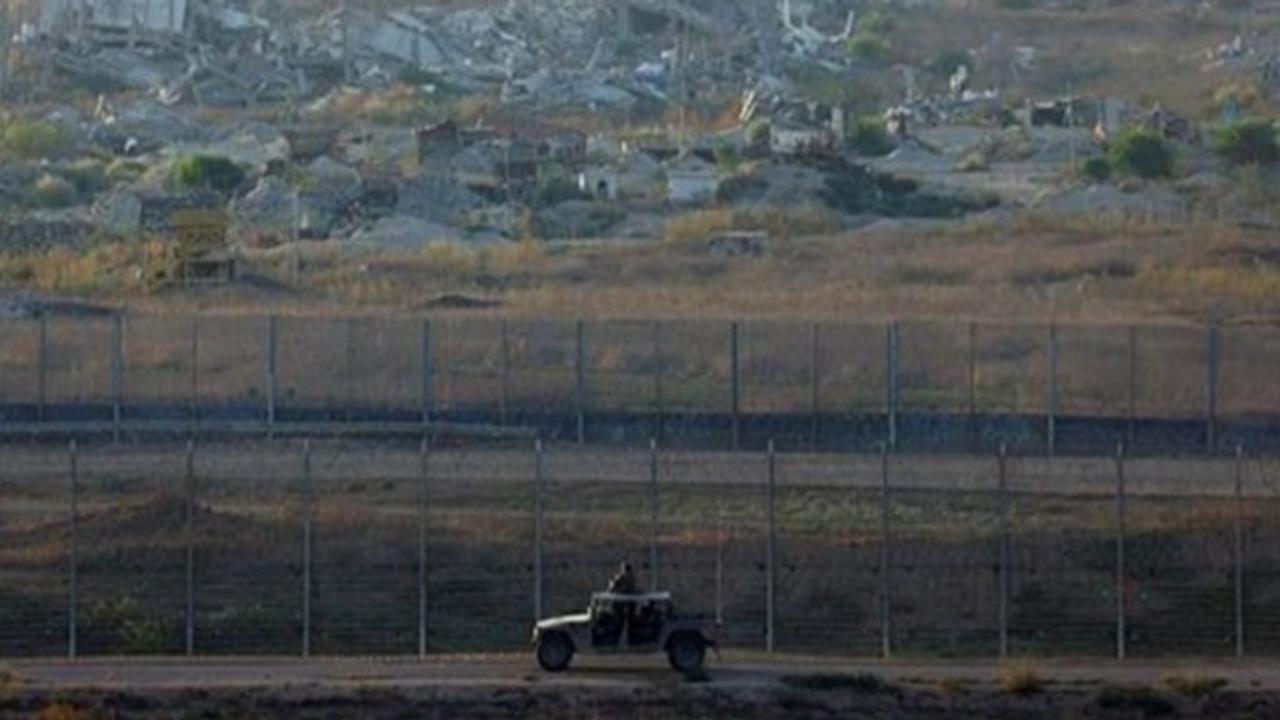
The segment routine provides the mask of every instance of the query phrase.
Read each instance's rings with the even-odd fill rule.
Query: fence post
[[[881,588],[880,595],[881,635],[881,654],[884,659],[890,658],[892,653],[891,632],[891,553],[891,531],[890,516],[891,512],[889,448],[887,443],[881,443],[881,523],[880,562]]]
[[[69,490],[69,523],[70,527],[68,581],[68,658],[75,659],[78,654],[78,576],[79,542],[78,498],[79,492],[78,449],[76,440],[72,439],[69,444],[70,485]]]
[[[359,405],[355,384],[356,366],[356,346],[354,337],[358,321],[353,317],[347,317],[343,323],[343,337],[344,343],[343,356],[343,379],[342,396],[345,400],[343,416],[344,420],[349,423],[353,421],[356,410]]]
[[[654,421],[653,436],[661,443],[664,438],[664,415],[665,411],[664,382],[665,363],[663,354],[662,339],[662,321],[654,321],[652,331],[652,348],[654,368]]]
[[[740,435],[739,417],[740,407],[740,366],[739,341],[740,327],[738,321],[731,321],[730,326],[730,389],[731,411],[731,448],[736,451],[739,447]]]
[[[124,372],[123,347],[123,316],[117,312],[112,315],[111,345],[110,350],[113,440],[119,444],[121,435],[121,426],[123,418],[123,376]]]
[[[499,414],[499,424],[505,426],[507,422],[507,417],[510,392],[510,353],[509,330],[507,319],[503,318],[500,323],[501,380]]]
[[[311,610],[312,588],[312,555],[313,491],[311,463],[311,444],[309,439],[304,441],[303,450],[303,563],[302,612],[302,657],[309,657],[311,650]]]
[[[1218,398],[1218,381],[1220,357],[1219,352],[1219,327],[1215,324],[1208,327],[1206,341],[1206,377],[1205,396],[1206,452],[1212,453],[1216,445],[1216,421]]]
[[[1132,448],[1136,442],[1137,400],[1137,328],[1129,325],[1127,347],[1128,353],[1127,404],[1127,443]]]
[[[890,322],[886,327],[886,405],[887,427],[887,449],[891,451],[897,448],[899,399],[898,378],[898,355],[899,327],[896,320]]]
[[[967,325],[968,379],[968,407],[970,442],[971,450],[976,451],[979,444],[978,422],[977,415],[977,324],[971,320]]]
[[[534,609],[535,621],[540,620],[543,614],[544,560],[544,506],[545,502],[544,471],[544,446],[540,438],[535,441],[535,499],[534,522],[535,528],[534,551]]]
[[[46,418],[47,390],[47,367],[48,357],[47,330],[48,320],[47,315],[42,313],[38,319],[37,332],[37,421],[43,422]]]
[[[419,452],[419,475],[417,505],[418,524],[417,551],[418,579],[418,637],[417,648],[419,659],[425,659],[427,653],[428,601],[428,573],[427,560],[428,510],[430,439],[429,435],[423,435]]]
[[[1126,522],[1125,452],[1123,444],[1118,444],[1115,452],[1116,474],[1116,504],[1117,516],[1116,555],[1115,567],[1116,573],[1115,583],[1116,599],[1116,656],[1118,660],[1124,660],[1126,656],[1126,558],[1125,554]]]
[[[811,326],[810,349],[810,384],[809,401],[811,421],[810,434],[810,447],[815,450],[818,446],[819,432],[819,415],[821,371],[820,360],[821,325],[815,322]]]
[[[1243,493],[1243,445],[1237,444],[1234,461],[1234,493],[1235,501],[1234,524],[1234,604],[1235,626],[1235,653],[1237,659],[1243,659],[1245,652],[1244,584],[1244,540],[1243,517],[1244,508]]]
[[[586,427],[585,415],[586,411],[586,365],[585,324],[580,318],[576,323],[575,332],[575,397],[577,421],[577,441],[580,445],[585,443]]]
[[[266,399],[267,404],[266,411],[266,416],[269,438],[274,427],[276,419],[277,371],[277,317],[273,315],[268,317],[267,325],[266,382],[267,386]]]
[[[1008,634],[1008,621],[1010,574],[1010,506],[1007,485],[1007,446],[1002,443],[999,448],[998,461],[998,486],[1000,514],[1000,535],[998,577],[999,631],[999,659],[1007,659],[1009,653]]]
[[[1048,330],[1047,361],[1047,399],[1046,438],[1047,455],[1051,462],[1056,453],[1056,423],[1059,399],[1058,384],[1058,333],[1056,323],[1051,323]]]
[[[721,502],[718,509],[716,532],[715,579],[715,617],[717,626],[722,626],[724,619],[724,579],[725,545],[726,539],[725,535],[726,513],[725,504]]]
[[[185,625],[185,651],[187,656],[193,656],[195,651],[196,595],[195,570],[195,506],[196,500],[195,445],[193,440],[189,440],[186,447],[185,477],[186,481],[185,534],[186,605]]]
[[[776,583],[776,458],[774,440],[769,440],[767,451],[768,473],[767,502],[767,528],[766,569],[766,651],[773,654],[775,647]]]
[[[658,546],[660,534],[659,515],[659,462],[658,447],[656,439],[650,439],[649,471],[650,513],[650,551],[651,585],[656,588],[662,586],[659,579],[659,551]]]
[[[199,426],[199,375],[200,371],[199,336],[200,330],[199,315],[194,313],[191,317],[190,340],[190,416],[194,426]]]
[[[434,392],[433,339],[430,319],[423,319],[421,326],[420,350],[421,354],[420,363],[420,398],[422,419],[423,425],[431,423],[434,407]]]

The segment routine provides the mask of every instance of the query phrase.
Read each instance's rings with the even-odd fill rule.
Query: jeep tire
[[[574,656],[574,647],[569,637],[562,632],[550,632],[540,636],[536,649],[536,656],[539,666],[547,672],[560,672],[567,668]]]
[[[691,632],[680,632],[672,637],[668,643],[667,652],[670,665],[675,670],[687,675],[699,672],[702,668],[705,655],[705,642],[699,635]]]

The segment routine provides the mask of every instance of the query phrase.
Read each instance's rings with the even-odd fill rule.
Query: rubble
[[[383,248],[398,248],[403,249],[420,248],[431,242],[442,241],[452,241],[461,239],[460,233],[454,228],[418,218],[402,215],[392,215],[379,220],[370,228],[359,230],[351,236],[350,241],[357,244],[377,246]]]

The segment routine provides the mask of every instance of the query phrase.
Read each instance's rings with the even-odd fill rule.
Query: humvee
[[[670,592],[627,594],[600,592],[593,594],[586,613],[544,619],[535,624],[532,639],[538,664],[546,671],[557,672],[566,669],[577,651],[606,655],[643,654],[666,652],[671,668],[686,674],[701,670],[707,647],[715,647],[714,625],[709,616],[675,613]]]

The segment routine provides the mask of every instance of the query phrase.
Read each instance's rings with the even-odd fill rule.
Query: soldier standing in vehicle
[[[620,566],[619,572],[613,576],[609,583],[607,588],[608,592],[619,594],[636,594],[638,589],[632,567],[629,562],[623,562]]]

